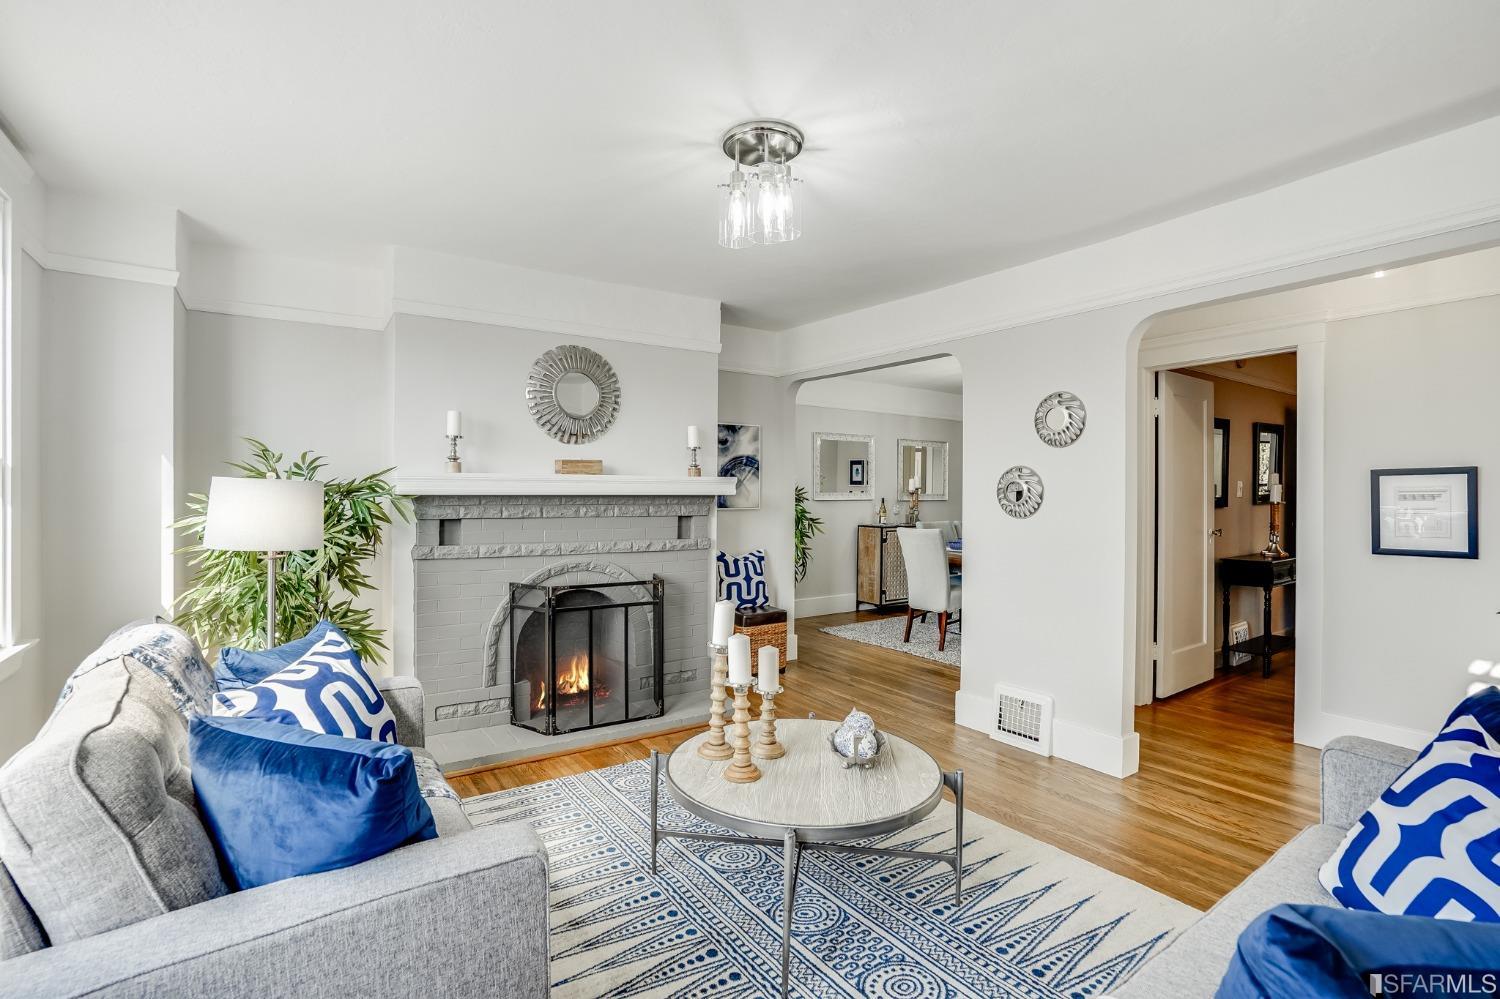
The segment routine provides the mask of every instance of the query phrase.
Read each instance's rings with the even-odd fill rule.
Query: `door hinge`
[[[1160,662],[1162,658],[1162,647],[1160,643],[1152,644],[1151,651],[1152,657],[1155,662]]]
[[[1162,413],[1161,401],[1159,397],[1153,397],[1151,401],[1151,416],[1159,417]]]

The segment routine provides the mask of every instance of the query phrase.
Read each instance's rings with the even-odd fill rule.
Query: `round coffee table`
[[[657,872],[657,846],[662,839],[675,838],[725,842],[749,842],[782,848],[784,880],[781,991],[786,996],[789,983],[791,924],[801,853],[806,850],[931,859],[954,867],[956,900],[961,896],[963,787],[962,771],[944,772],[928,753],[906,740],[887,734],[885,749],[870,769],[846,768],[827,742],[837,723],[828,720],[777,720],[777,736],[787,749],[783,758],[756,761],[762,779],[748,784],[731,783],[722,776],[730,762],[704,759],[696,749],[710,734],[705,732],[683,743],[664,759],[652,751],[650,805],[652,874]],[[855,841],[889,834],[919,823],[937,807],[946,786],[955,796],[955,849],[942,853],[853,845]],[[658,822],[658,786],[662,776],[672,797],[685,811],[742,835],[694,832],[661,827]]]

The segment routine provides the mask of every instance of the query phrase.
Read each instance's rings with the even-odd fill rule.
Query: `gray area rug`
[[[902,639],[905,627],[905,615],[871,621],[821,628],[824,633],[862,643],[916,655],[957,668],[960,664],[961,633],[950,625],[944,650],[938,651],[938,632],[935,614],[929,616],[926,624],[918,620],[913,623],[910,643],[903,643]]]
[[[796,999],[1055,999],[1106,996],[1197,917],[1194,909],[976,814],[965,814],[965,876],[962,902],[954,903],[952,869],[926,859],[805,853],[793,919],[792,996]],[[652,876],[649,863],[648,764],[638,761],[470,799],[463,806],[475,824],[526,821],[538,831],[549,853],[552,999],[765,999],[778,993],[782,872],[779,846],[672,839],[661,844],[659,875]],[[881,840],[885,847],[929,851],[952,848],[952,805],[944,801],[926,821]],[[701,833],[725,833],[683,810],[663,792],[661,823]]]

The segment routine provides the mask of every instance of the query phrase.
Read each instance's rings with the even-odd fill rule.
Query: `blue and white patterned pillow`
[[[1460,703],[1436,737],[1354,825],[1338,849],[1320,869],[1320,881],[1345,908],[1471,921],[1500,922],[1500,691],[1491,686]]]
[[[765,572],[766,551],[758,549],[739,557],[733,557],[722,551],[718,552],[717,559],[719,586],[719,599],[733,601],[738,608],[745,609],[761,608],[769,604],[769,595]]]
[[[213,715],[236,716],[294,725],[314,732],[397,744],[394,714],[366,672],[346,636],[335,627],[330,627],[327,634],[297,661],[254,685],[238,690],[223,690],[214,695]]]

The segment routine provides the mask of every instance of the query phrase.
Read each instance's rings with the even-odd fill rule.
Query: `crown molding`
[[[986,320],[953,326],[904,340],[899,346],[880,346],[877,350],[853,349],[788,365],[781,375],[797,375],[846,364],[866,362],[918,348],[937,346],[955,341],[1191,291],[1389,247],[1416,240],[1500,222],[1500,198],[1485,201],[1461,211],[1438,213],[1392,226],[1370,230],[1343,238],[1309,245],[1297,250],[1249,259],[1220,267],[1186,271],[1152,281],[1084,296],[1073,300],[1002,313]],[[1309,321],[1305,319],[1260,323],[1261,328],[1277,328]],[[787,331],[795,341],[808,327],[800,327]],[[1365,314],[1376,314],[1397,309],[1375,308]],[[1400,308],[1420,307],[1414,303]]]
[[[142,283],[176,288],[181,274],[177,270],[43,251],[44,260],[38,258],[33,250],[28,249],[28,253],[44,267],[52,271]]]
[[[383,332],[390,325],[391,315],[365,315],[263,303],[203,298],[190,294],[182,296],[184,307],[191,311],[238,317],[265,319],[348,328],[372,332]]]
[[[653,346],[692,350],[717,354],[720,349],[719,343],[710,343],[694,338],[655,333],[618,326],[612,326],[497,311],[481,308],[395,297],[392,301],[393,313],[474,323]]]
[[[22,184],[29,184],[34,180],[36,175],[34,169],[26,158],[4,133],[0,131],[0,171],[16,179]]]
[[[1213,370],[1210,365],[1195,365],[1182,370],[1207,378],[1237,383],[1288,395],[1297,395],[1297,389],[1295,383],[1289,383],[1239,370]]]

